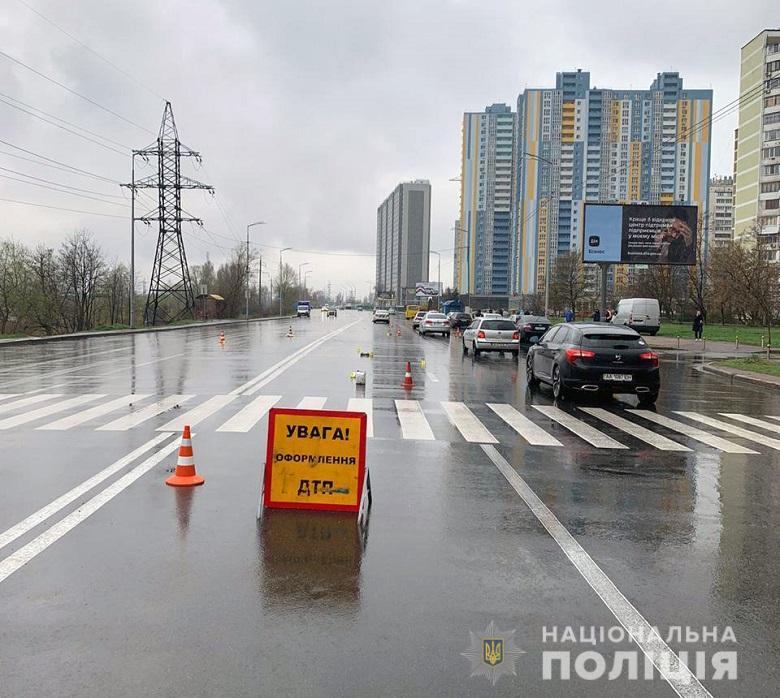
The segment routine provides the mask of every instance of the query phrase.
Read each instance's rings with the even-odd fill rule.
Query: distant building
[[[733,214],[734,180],[732,176],[716,177],[710,179],[709,194],[709,218],[708,222],[710,242],[716,246],[721,246],[733,240],[734,219]]]
[[[429,281],[431,185],[426,179],[399,184],[377,210],[376,275],[376,297],[401,304],[413,296],[416,282]]]
[[[697,205],[702,215],[707,209],[710,168],[712,90],[686,90],[678,73],[660,72],[647,90],[598,89],[590,86],[590,73],[579,71],[557,73],[555,88],[526,89],[517,100],[516,182],[513,212],[512,291],[521,295],[544,290],[548,250],[551,269],[557,256],[580,248],[585,201],[599,202]],[[629,270],[618,265],[614,270],[615,277],[627,274]]]
[[[777,248],[778,220],[780,213],[780,29],[762,31],[741,49],[740,96],[737,153],[735,172],[734,237],[738,239],[748,233],[757,225],[762,234],[774,236]]]
[[[462,131],[460,216],[455,228],[454,244],[456,256],[454,285],[461,293],[492,294],[508,294],[510,286],[511,212],[515,155],[515,136],[516,116],[508,105],[494,103],[482,112],[464,113]]]

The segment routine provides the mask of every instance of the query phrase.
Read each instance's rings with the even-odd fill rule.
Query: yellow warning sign
[[[319,410],[281,409],[270,409],[263,501],[265,508],[295,508],[359,512],[365,484],[365,456],[367,416],[363,413]]]

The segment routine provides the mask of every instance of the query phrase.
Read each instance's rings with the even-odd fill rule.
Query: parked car
[[[465,356],[471,350],[475,359],[483,352],[503,352],[510,353],[516,358],[519,353],[519,333],[514,323],[506,319],[501,319],[478,317],[468,327],[464,332],[462,342],[463,352]]]
[[[452,312],[448,318],[451,329],[462,329],[468,327],[473,322],[473,318],[471,314],[463,312]]]
[[[418,329],[420,322],[425,315],[427,311],[418,311],[412,318],[412,329]]]
[[[372,320],[374,324],[381,322],[387,323],[389,326],[390,320],[389,313],[387,309],[375,309],[373,313]]]
[[[615,314],[611,321],[613,325],[623,325],[631,328],[639,332],[645,332],[655,337],[660,328],[660,309],[658,300],[651,298],[630,298],[619,301]]]
[[[517,315],[515,322],[516,326],[520,334],[520,343],[533,343],[538,341],[549,329],[551,324],[548,318],[544,316],[534,315]]]
[[[560,399],[574,392],[637,395],[641,406],[650,406],[656,402],[660,388],[659,358],[636,331],[626,327],[618,327],[603,323],[582,322],[561,324],[553,327],[538,342],[529,349],[526,361],[526,373],[528,385],[533,388],[541,382],[551,385],[554,397]]]
[[[450,324],[444,314],[436,311],[428,311],[423,317],[420,322],[418,329],[421,336],[429,334],[436,334],[440,333],[443,337],[449,338],[451,330]]]

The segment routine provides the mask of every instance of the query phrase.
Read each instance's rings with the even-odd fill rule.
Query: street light
[[[266,221],[257,221],[246,225],[246,284],[245,295],[246,321],[248,322],[249,318],[250,274],[250,228],[254,226],[264,225]]]
[[[433,250],[429,250],[430,254],[436,254],[438,259],[437,281],[439,288],[439,294],[441,294],[441,255],[439,251]]]
[[[310,263],[308,262],[304,262],[298,265],[299,288],[300,287],[302,282],[301,271],[304,266],[310,265]]]
[[[306,291],[307,277],[308,275],[313,273],[313,269],[309,269],[304,272],[303,277],[303,284],[304,294],[307,295],[305,292]]]
[[[279,298],[279,316],[282,317],[282,256],[284,252],[293,249],[290,247],[285,247],[280,250],[279,271],[279,282],[278,286]]]

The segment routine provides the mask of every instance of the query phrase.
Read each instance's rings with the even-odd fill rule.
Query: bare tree
[[[63,331],[62,319],[65,296],[60,280],[59,267],[53,250],[40,245],[30,254],[31,284],[29,302],[29,319],[31,326],[49,335]]]
[[[125,313],[128,307],[129,285],[129,272],[125,264],[115,263],[106,272],[103,279],[101,295],[103,300],[103,310],[107,324],[111,325],[121,323],[125,317]]]
[[[567,307],[576,312],[578,306],[589,296],[586,269],[579,252],[575,250],[559,256],[556,258],[552,274],[550,290],[552,306],[559,311]]]
[[[93,317],[99,289],[105,269],[102,252],[87,231],[82,230],[75,233],[61,245],[58,255],[58,261],[64,284],[67,301],[65,308],[64,321],[69,330],[77,332],[89,329],[93,326]]]
[[[2,240],[0,244],[0,334],[4,334],[9,331],[11,325],[17,329],[24,326],[29,297],[29,262],[27,249],[21,243],[17,243],[12,240]]]

